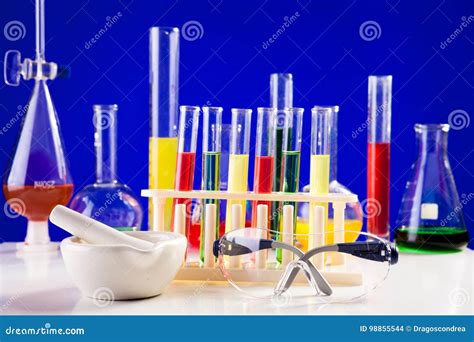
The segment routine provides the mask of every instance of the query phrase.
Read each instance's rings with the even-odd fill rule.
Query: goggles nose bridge
[[[274,289],[274,295],[281,295],[288,290],[289,287],[286,287],[287,282],[291,275],[292,271],[296,268],[301,270],[304,274],[311,287],[316,291],[317,295],[320,295],[320,290],[315,279],[314,279],[312,275],[308,264],[304,260],[298,259],[299,260],[294,260],[288,263],[289,264],[285,267],[285,271],[281,277],[278,283]]]

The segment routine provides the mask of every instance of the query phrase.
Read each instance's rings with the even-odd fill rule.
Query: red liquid
[[[11,209],[32,221],[47,221],[52,210],[57,204],[65,205],[67,204],[72,195],[74,187],[73,184],[64,184],[62,185],[51,185],[37,186],[33,185],[21,186],[3,185],[3,190],[5,198],[11,205]]]
[[[194,176],[195,164],[195,158],[196,154],[193,152],[182,152],[177,155],[176,175],[175,182],[175,190],[184,191],[189,191],[193,189]],[[174,199],[173,206],[173,223],[174,221],[174,208],[176,204],[186,204],[186,235],[189,236],[191,228],[192,204],[192,199]]]
[[[199,221],[191,223],[191,227],[190,232],[187,237],[189,242],[188,246],[190,247],[188,248],[195,250],[199,250],[200,244],[200,237],[201,239],[200,232],[201,226],[200,219]],[[225,234],[225,220],[221,220],[219,224],[219,237],[220,237]],[[251,227],[247,223],[246,227]]]
[[[272,193],[274,166],[274,156],[256,156],[255,161],[254,184],[254,193]],[[270,227],[271,209],[271,201],[252,201],[252,218],[251,227],[257,227],[257,206],[261,204],[267,205],[268,211],[268,227]]]
[[[368,177],[367,200],[368,232],[383,237],[388,237],[389,233],[389,212],[390,182],[390,143],[368,143]]]

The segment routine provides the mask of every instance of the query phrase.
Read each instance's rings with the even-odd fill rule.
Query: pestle
[[[118,231],[111,227],[61,205],[57,205],[52,211],[49,217],[49,219],[53,224],[91,244],[127,245],[142,250],[149,250],[155,245],[151,242],[136,238],[119,231]]]

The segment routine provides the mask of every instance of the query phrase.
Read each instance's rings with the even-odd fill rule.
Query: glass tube
[[[220,168],[220,191],[228,191],[228,171],[229,165],[230,145],[232,126],[229,122],[222,124],[221,145]],[[219,210],[220,217],[219,236],[222,236],[225,232],[227,205],[226,201],[220,201]]]
[[[116,152],[117,148],[116,144],[117,126],[116,122],[117,118],[118,105],[114,104],[109,105],[93,105],[94,117],[93,116],[95,131],[94,137],[95,141],[94,143],[96,155],[96,171],[97,183],[112,183],[117,182],[117,167]]]
[[[312,110],[311,148],[310,184],[310,193],[315,195],[320,194],[325,194],[329,193],[329,183],[331,143],[331,125],[333,121],[333,116],[337,114],[339,106],[328,107],[314,106]],[[309,216],[309,234],[319,234],[326,233],[327,225],[328,203],[312,203],[310,207]],[[324,206],[326,215],[324,223],[323,232],[316,232],[313,224],[314,206]],[[308,248],[313,248],[311,239],[310,239]]]
[[[203,107],[203,138],[202,147],[203,151],[202,158],[202,190],[212,191],[216,191],[220,190],[220,167],[221,145],[222,123],[222,117],[223,107]],[[216,199],[206,199],[202,201],[200,243],[200,260],[204,263],[204,252],[205,230],[204,228],[206,204],[216,204],[216,216],[215,239],[219,238],[219,209],[220,201]]]
[[[303,108],[287,108],[285,111],[285,122],[283,134],[282,169],[281,167],[281,184],[280,191],[282,192],[291,193],[298,192],[299,188],[300,160],[301,151],[302,133],[303,114],[304,110]],[[292,205],[294,208],[294,224],[293,231],[296,232],[297,202],[292,202],[284,201],[280,206],[279,214],[282,214],[283,205]],[[281,251],[280,248],[277,252],[277,260],[281,262]],[[279,227],[280,231],[283,227]]]
[[[178,149],[177,160],[176,165],[175,190],[184,191],[191,191],[193,188],[196,152],[200,108],[195,106],[180,106],[180,119],[179,126]],[[186,235],[192,247],[199,247],[197,246],[192,246],[190,227],[192,212],[192,199],[178,198],[173,200],[173,213],[176,204],[186,204]]]
[[[293,77],[291,73],[275,73],[270,75],[270,97],[271,107],[276,108],[277,109],[275,125],[275,141],[273,187],[273,191],[280,191],[281,183],[280,177],[281,177],[282,154],[283,148],[282,148],[285,117],[285,113],[284,109],[293,107]],[[278,231],[279,227],[279,216],[278,214],[279,202],[272,202],[272,212],[270,226],[272,231]]]
[[[149,150],[149,189],[173,189],[175,181],[178,142],[177,133],[178,114],[179,62],[179,29],[172,27],[151,27],[149,34],[149,72],[150,94],[150,127]],[[165,203],[165,227],[171,227],[172,207],[172,199]],[[150,199],[149,206],[149,229],[153,220]]]
[[[232,108],[232,121],[230,145],[228,176],[228,183],[227,192],[246,192],[248,189],[248,176],[249,154],[251,119],[252,109],[244,109]],[[245,223],[245,217],[246,201],[229,200],[227,203],[226,216],[226,232],[232,230],[232,204],[241,204],[241,218],[240,222]]]
[[[391,115],[392,75],[386,76],[369,76],[368,83],[368,156],[367,209],[368,214],[367,221],[368,232],[384,238],[389,238],[389,217],[390,177],[390,149]]]
[[[257,120],[256,143],[254,178],[254,187],[253,189],[255,193],[272,193],[274,166],[274,159],[275,121],[277,109],[275,108],[263,108],[261,107],[257,109],[258,115]],[[268,227],[270,226],[271,212],[271,201],[252,201],[252,227],[257,227],[257,207],[261,204],[267,205],[268,215]]]

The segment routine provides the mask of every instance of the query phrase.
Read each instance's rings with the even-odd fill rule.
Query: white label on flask
[[[438,219],[438,205],[435,203],[423,203],[421,206],[421,219],[436,220]]]

